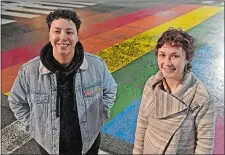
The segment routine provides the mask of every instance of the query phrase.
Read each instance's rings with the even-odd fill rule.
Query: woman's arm
[[[148,125],[148,118],[147,113],[146,113],[149,99],[150,96],[151,98],[151,82],[152,78],[150,78],[146,83],[143,92],[142,99],[140,105],[138,114],[136,130],[135,137],[133,152],[133,154],[143,154],[144,141],[145,133],[146,130]]]
[[[215,129],[215,108],[213,103],[212,100],[207,100],[203,105],[196,118],[197,137],[197,143],[195,151],[195,154],[212,154],[213,152],[214,139]]]

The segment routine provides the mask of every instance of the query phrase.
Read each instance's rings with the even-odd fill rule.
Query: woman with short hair
[[[157,73],[148,79],[144,87],[143,94],[139,110],[134,145],[133,154],[212,154],[213,150],[215,127],[215,114],[214,105],[207,89],[201,81],[195,76],[191,70],[191,63],[194,53],[195,48],[194,45],[195,39],[187,33],[179,29],[170,28],[164,32],[157,42],[156,49],[156,54],[159,70]]]

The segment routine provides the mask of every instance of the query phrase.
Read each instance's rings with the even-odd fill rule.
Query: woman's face
[[[74,49],[78,40],[76,25],[70,20],[64,19],[55,19],[51,24],[49,35],[49,39],[53,48],[53,55],[60,59],[61,58],[73,57],[74,53]]]
[[[182,78],[184,72],[184,68],[185,66],[188,62],[186,58],[186,54],[182,47],[176,47],[165,44],[160,48],[159,47],[157,57],[158,65],[158,66],[163,75],[166,79],[170,79],[179,80]]]

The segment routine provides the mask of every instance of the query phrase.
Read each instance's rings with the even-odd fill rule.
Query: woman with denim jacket
[[[40,145],[40,150],[42,154],[98,154],[100,143],[100,130],[104,120],[109,118],[110,114],[110,110],[116,97],[117,85],[103,60],[97,56],[84,52],[82,44],[78,40],[78,33],[81,22],[76,13],[71,10],[59,9],[52,12],[47,16],[46,20],[49,30],[49,42],[42,48],[39,56],[26,63],[21,67],[11,90],[8,100],[11,108],[16,118],[24,124],[25,132],[31,135]]]
[[[157,42],[156,49],[156,54],[159,70],[156,74],[149,78],[145,84],[141,104],[140,104],[136,130],[133,154],[212,154],[213,148],[215,127],[215,116],[214,105],[205,86],[191,71],[191,63],[194,53],[194,38],[180,29],[171,28],[164,32]]]

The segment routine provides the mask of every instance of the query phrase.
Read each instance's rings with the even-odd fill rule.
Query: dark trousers
[[[86,154],[87,155],[98,155],[99,148],[100,146],[101,139],[101,135],[100,132],[93,144],[89,150]],[[49,155],[49,154],[43,147],[39,145],[40,151],[42,155]],[[61,153],[60,151],[60,155],[67,155],[65,154],[69,155],[66,153]],[[82,154],[81,152],[80,155]]]

